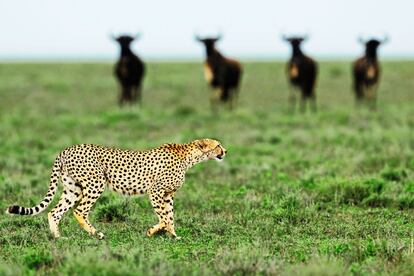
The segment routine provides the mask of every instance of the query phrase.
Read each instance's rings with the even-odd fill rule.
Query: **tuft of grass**
[[[49,266],[54,262],[53,258],[51,254],[48,250],[44,249],[40,249],[38,248],[34,249],[28,248],[24,254],[23,259],[23,265],[25,265],[28,269],[33,270],[39,270]]]
[[[126,221],[130,214],[132,213],[131,208],[131,203],[127,202],[128,201],[124,201],[122,202],[115,202],[113,203],[109,202],[105,204],[101,204],[95,208],[94,212],[96,220],[97,220],[101,222],[122,222]]]

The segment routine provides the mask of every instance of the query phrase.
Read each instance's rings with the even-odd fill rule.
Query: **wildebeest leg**
[[[220,99],[219,99],[221,103],[225,104],[228,108],[230,110],[234,109],[233,108],[233,96],[235,95],[231,94],[235,91],[233,89],[228,87],[223,87],[221,91]]]
[[[141,99],[140,98],[140,88],[137,86],[135,85],[131,87],[131,104],[134,104],[138,102],[140,104]]]
[[[300,91],[302,92],[301,94],[300,109],[302,113],[306,112],[306,105],[307,99],[307,95],[306,95],[304,90]]]
[[[139,105],[142,105],[142,88],[140,84],[138,87],[137,85],[136,92],[136,97]]]
[[[238,97],[238,88],[230,88],[228,94],[229,92],[229,100],[228,98],[229,105],[229,109],[232,110],[236,108],[237,107]]]
[[[221,87],[216,87],[218,88],[213,88],[213,90],[211,94],[210,99],[211,108],[214,113],[217,112],[219,102],[221,97],[222,91]]]
[[[316,96],[314,92],[310,98],[310,100],[311,108],[313,112],[317,112],[317,109]]]
[[[290,111],[292,113],[294,113],[296,105],[296,88],[292,85],[290,85],[289,88],[289,95]]]
[[[122,92],[120,96],[120,100],[119,102],[120,106],[123,106],[124,103],[131,103],[132,99],[131,94],[132,90],[130,86],[123,86],[122,88]]]
[[[363,98],[364,92],[363,85],[359,84],[355,84],[354,86],[355,94],[355,104],[356,106],[360,106],[361,102],[362,102],[364,97]]]
[[[131,104],[135,103],[134,102],[134,87],[132,86],[128,86],[127,90],[126,91],[126,95],[127,101]]]
[[[376,107],[377,97],[377,89],[378,85],[376,84],[365,87],[367,88],[366,89],[366,92],[365,90],[366,96],[367,104],[371,110],[376,110],[377,106]]]
[[[118,102],[119,106],[121,106],[122,107],[124,103],[125,99],[125,87],[123,86],[121,86],[118,98]]]
[[[131,103],[135,103],[137,99],[137,92],[136,88],[138,88],[134,85],[132,85],[131,88]]]

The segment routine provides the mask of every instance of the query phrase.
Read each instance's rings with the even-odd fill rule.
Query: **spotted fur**
[[[171,236],[176,237],[173,215],[173,206],[174,194],[184,183],[186,171],[194,165],[203,161],[214,159],[220,160],[225,156],[226,152],[219,141],[208,139],[200,139],[187,144],[165,144],[157,148],[144,151],[123,150],[96,145],[84,144],[72,146],[62,151],[56,159],[52,170],[49,189],[44,199],[37,206],[30,208],[15,206],[10,206],[7,211],[12,214],[29,215],[39,214],[47,208],[56,193],[58,180],[61,179],[63,186],[63,193],[57,205],[49,212],[48,217],[51,232],[56,238],[60,237],[58,225],[63,215],[71,208],[75,206],[73,213],[82,228],[92,235],[96,235],[100,238],[104,237],[103,233],[97,231],[87,219],[91,208],[107,186],[117,192],[127,195],[137,195],[148,194],[152,205],[159,220],[158,224],[152,227],[147,231],[147,235],[151,236],[162,230],[166,230]]]

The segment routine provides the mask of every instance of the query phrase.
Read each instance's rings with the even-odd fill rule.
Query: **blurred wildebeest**
[[[388,37],[383,38],[385,39],[380,40],[376,39],[364,40],[360,37],[358,41],[365,45],[365,54],[354,62],[352,67],[353,73],[353,87],[355,92],[356,102],[358,103],[364,100],[369,104],[372,109],[376,109],[376,104],[377,90],[379,82],[380,76],[380,67],[377,56],[377,50],[379,45],[388,42]]]
[[[196,40],[204,44],[206,51],[206,60],[204,66],[205,77],[210,86],[215,89],[213,94],[210,99],[212,108],[215,110],[219,102],[228,103],[231,110],[236,105],[239,91],[239,85],[241,80],[242,68],[241,64],[236,60],[224,57],[215,47],[216,42],[221,39],[221,35],[214,37],[202,38],[197,35]]]
[[[120,57],[115,66],[115,74],[121,86],[121,92],[119,98],[119,104],[122,106],[125,102],[132,104],[138,101],[141,105],[142,91],[142,82],[145,72],[145,65],[141,59],[132,52],[130,45],[133,41],[139,38],[139,34],[134,37],[127,35],[123,35],[116,37],[112,35],[112,39],[118,42],[120,46]]]
[[[302,51],[300,47],[302,42],[308,39],[308,36],[300,37],[296,36],[288,37],[283,34],[282,39],[291,44],[292,48],[292,55],[287,65],[287,73],[289,81],[291,85],[292,90],[289,97],[292,111],[295,111],[296,101],[295,88],[300,89],[301,95],[301,110],[304,111],[306,110],[306,102],[311,101],[311,106],[314,111],[316,111],[316,95],[315,88],[318,68],[317,67],[317,63],[311,58],[305,55]]]

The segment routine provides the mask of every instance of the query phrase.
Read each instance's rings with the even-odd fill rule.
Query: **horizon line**
[[[112,62],[118,58],[116,55],[115,57],[108,55],[47,55],[39,55],[17,56],[13,55],[5,56],[0,55],[0,62],[86,62]],[[206,57],[197,55],[148,55],[142,59],[148,62],[192,62],[203,61]],[[252,55],[246,54],[244,55],[240,55],[236,58],[242,61],[252,62],[255,61],[284,61],[291,56],[281,55],[270,55],[266,54],[262,55]],[[312,55],[312,57],[323,61],[342,61],[353,60],[361,55],[344,54],[340,55],[334,54],[329,54],[317,55]],[[406,61],[414,60],[414,54],[385,54],[380,57],[381,60],[408,60]]]

